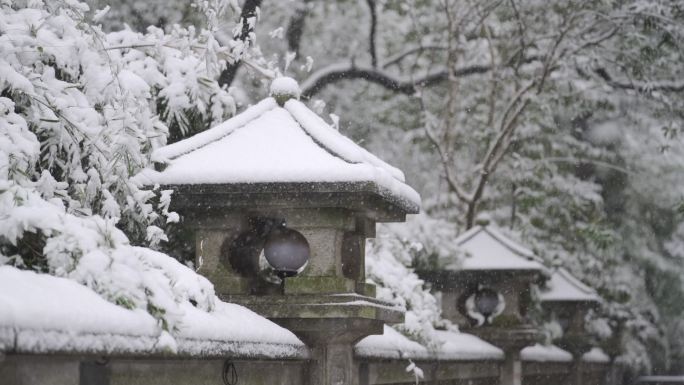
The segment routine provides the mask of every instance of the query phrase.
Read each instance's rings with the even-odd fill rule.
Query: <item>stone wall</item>
[[[220,385],[224,383],[222,377],[226,359],[142,358],[52,355],[17,355],[9,354],[0,359],[0,384],[5,385],[187,385]],[[423,371],[424,377],[422,383],[430,384],[477,385],[496,385],[500,383],[501,361],[463,361],[415,360],[416,365]],[[305,385],[310,362],[306,360],[279,360],[237,359],[232,361],[240,385]],[[405,359],[358,359],[359,385],[386,384],[403,385],[415,384],[415,376],[405,371],[410,362]],[[568,384],[572,363],[537,362],[525,362],[523,366],[523,385]],[[609,364],[585,363],[583,367],[583,385],[607,384],[605,379]]]
[[[7,355],[0,364],[0,384],[5,385],[187,385],[222,385],[225,360],[217,359],[201,359],[121,358],[83,357],[40,355]],[[231,361],[234,365],[238,380],[237,385],[299,385],[305,383],[304,377],[307,366],[307,361],[236,360]]]

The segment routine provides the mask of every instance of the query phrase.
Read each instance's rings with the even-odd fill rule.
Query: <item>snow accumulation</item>
[[[27,353],[67,352],[72,353],[132,353],[143,354],[176,353],[183,355],[213,356],[225,354],[274,357],[306,357],[306,350],[302,342],[289,331],[239,305],[224,303],[217,299],[215,308],[208,312],[194,307],[188,302],[181,305],[177,329],[167,333],[149,313],[141,309],[130,310],[107,301],[90,289],[72,280],[15,268],[0,265],[0,351]]]
[[[469,360],[498,360],[503,359],[503,351],[473,335],[452,331],[436,330],[435,340],[441,344],[433,351],[403,335],[391,327],[385,325],[383,334],[369,336],[360,341],[355,348],[356,354],[363,357],[391,359],[437,359],[462,361]]]
[[[580,281],[563,268],[559,268],[551,274],[551,279],[547,281],[545,289],[540,291],[540,299],[543,301],[588,301],[599,302],[600,298],[594,289],[587,286]]]
[[[280,108],[272,97],[267,99],[207,131],[157,150],[151,155],[154,161],[169,164],[162,172],[146,168],[135,177],[135,181],[143,185],[226,184],[230,183],[327,182],[357,183],[370,182],[375,184],[388,195],[419,207],[420,197],[417,192],[405,183],[404,173],[384,162],[341,134],[298,100],[290,99]]]
[[[275,108],[277,104],[273,98],[267,98],[250,107],[241,113],[218,125],[208,130],[201,132],[183,140],[157,149],[152,154],[152,161],[164,162],[178,157],[184,154],[188,153],[224,137],[253,120],[265,112]]]
[[[499,348],[473,335],[465,333],[449,331],[435,330],[436,338],[440,341],[444,342],[439,351],[439,357],[444,359],[461,360],[498,360],[503,359],[504,355],[503,351]]]
[[[356,345],[355,350],[356,355],[363,357],[368,357],[394,359],[424,359],[430,357],[427,348],[403,335],[388,325],[384,325],[383,335],[372,335],[364,338]]]
[[[549,345],[535,344],[535,345],[527,347],[521,350],[521,358],[523,361],[546,362],[571,362],[573,358],[572,354],[554,345]]]
[[[610,358],[601,348],[597,347],[593,347],[590,351],[586,353],[582,356],[582,360],[586,362],[601,363],[610,362]]]
[[[270,89],[270,94],[274,96],[277,95],[287,95],[292,96],[297,99],[300,97],[301,90],[296,80],[290,77],[278,77],[271,82]]]
[[[532,251],[520,245],[503,234],[491,224],[486,226],[475,226],[457,238],[454,242],[465,251],[466,257],[459,261],[457,265],[448,266],[446,267],[461,270],[535,270],[547,272],[546,268],[535,255]]]

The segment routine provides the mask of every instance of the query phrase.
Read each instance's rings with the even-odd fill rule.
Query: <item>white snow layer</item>
[[[545,283],[546,287],[540,291],[540,299],[543,301],[589,301],[598,302],[600,299],[595,290],[587,286],[580,281],[563,268],[559,268],[551,274],[551,279]]]
[[[521,350],[521,358],[523,361],[546,362],[571,362],[573,358],[572,354],[554,345],[548,345],[536,344],[532,346],[529,346]]]
[[[144,185],[173,185],[196,184],[295,182],[372,182],[396,197],[420,207],[420,195],[405,183],[404,174],[396,168],[389,165],[345,137],[297,100],[289,99],[281,109],[272,97],[267,99],[211,129],[184,140],[156,150],[152,155],[155,161],[168,163],[168,167],[160,172],[148,168],[135,177],[136,181]]]
[[[459,332],[436,330],[437,339],[444,342],[439,351],[439,358],[458,360],[484,360],[491,359],[498,360],[503,359],[504,355],[503,351],[499,348],[473,335]]]
[[[358,356],[365,357],[400,359],[413,358],[411,359],[426,358],[429,356],[428,351],[425,347],[403,335],[388,325],[384,325],[384,330],[382,335],[372,335],[364,338],[355,346],[355,351]]]
[[[610,358],[601,348],[597,347],[593,347],[590,351],[586,353],[582,356],[582,360],[586,362],[603,363],[610,362]]]
[[[289,95],[294,97],[298,99],[300,95],[301,91],[297,81],[290,77],[278,77],[271,82],[270,89],[270,95]]]
[[[385,325],[383,334],[369,336],[361,340],[355,347],[356,354],[363,357],[391,359],[437,359],[462,361],[479,360],[498,360],[503,359],[503,351],[473,335],[451,331],[436,330],[436,339],[440,344],[438,348],[433,351],[403,335],[391,327]]]
[[[520,245],[504,235],[492,225],[486,226],[476,226],[464,233],[455,240],[456,244],[466,251],[466,256],[457,265],[449,267],[458,270],[538,270],[544,272],[548,271],[532,251]]]
[[[222,123],[210,129],[194,135],[181,141],[156,149],[152,154],[152,160],[157,161],[166,161],[170,160],[197,149],[222,138],[253,120],[265,112],[277,107],[277,104],[273,98],[267,98],[257,104],[250,107],[241,113]]]
[[[210,312],[200,310],[188,303],[181,305],[181,321],[173,336],[163,330],[155,319],[148,313],[140,309],[130,310],[110,303],[88,288],[69,279],[22,270],[9,266],[0,266],[0,351],[31,353],[63,352],[72,353],[175,353],[186,355],[213,356],[227,354],[272,357],[305,357],[307,353],[303,343],[289,331],[239,305],[224,303],[216,299],[216,308]]]

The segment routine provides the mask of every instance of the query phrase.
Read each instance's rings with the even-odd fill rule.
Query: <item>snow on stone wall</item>
[[[216,356],[229,353],[238,355],[274,357],[304,357],[307,353],[303,343],[290,332],[241,306],[222,302],[216,298],[214,308],[210,311],[205,311],[187,302],[175,309],[178,321],[173,331],[164,331],[158,320],[142,309],[127,309],[107,301],[88,288],[72,280],[15,268],[10,266],[0,266],[0,350],[5,352],[36,353],[66,352],[71,353],[131,353],[144,354],[173,353],[197,356]],[[176,289],[185,291],[182,277],[177,282]]]

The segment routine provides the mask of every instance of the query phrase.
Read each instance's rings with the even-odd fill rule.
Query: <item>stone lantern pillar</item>
[[[459,325],[462,330],[475,335],[503,349],[505,354],[505,359],[501,374],[501,385],[520,385],[522,381],[522,367],[520,352],[523,348],[541,341],[543,334],[528,321],[527,313],[531,304],[531,285],[540,283],[548,273],[546,269],[532,252],[507,237],[489,223],[487,218],[482,217],[477,220],[477,225],[460,236],[454,241],[466,254],[463,259],[446,265],[436,270],[418,272],[424,279],[432,284],[433,289],[441,292],[441,297],[443,316]]]
[[[589,310],[596,307],[600,304],[600,298],[593,289],[585,285],[563,268],[558,268],[552,274],[550,279],[540,291],[540,298],[543,309],[547,317],[558,322],[563,330],[563,336],[554,342],[560,347],[570,352],[573,356],[573,366],[569,380],[569,385],[582,385],[582,356],[590,350],[592,346],[585,329],[585,319]]]
[[[375,298],[374,286],[367,284],[365,277],[365,239],[375,235],[375,223],[404,221],[406,214],[419,212],[420,196],[405,183],[403,173],[379,159],[338,132],[298,100],[299,87],[291,78],[278,78],[271,84],[271,96],[214,128],[157,150],[153,155],[157,165],[156,170],[146,170],[137,177],[141,183],[173,189],[172,209],[181,214],[184,225],[194,230],[197,270],[208,277],[223,300],[244,305],[294,332],[310,347],[313,359],[309,384],[358,384],[358,371],[353,360],[353,345],[369,334],[382,334],[384,323],[403,322],[403,313]],[[308,262],[289,271],[276,271],[268,264],[264,250],[276,232],[291,234],[300,241],[299,250],[308,245]],[[286,251],[293,238],[281,237],[279,247]],[[292,255],[279,255],[290,264]]]

